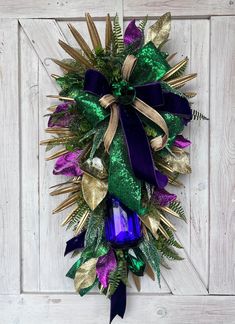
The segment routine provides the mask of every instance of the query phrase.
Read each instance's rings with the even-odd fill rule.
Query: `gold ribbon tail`
[[[165,121],[161,115],[154,109],[150,106],[138,98],[137,97],[133,104],[133,107],[146,117],[152,121],[163,130],[164,134],[163,136],[159,136],[151,140],[151,146],[155,152],[156,151],[161,149],[166,145],[168,138],[169,134],[167,125]]]
[[[102,107],[103,106],[105,108],[110,107],[110,117],[108,126],[104,135],[104,143],[105,151],[108,152],[113,139],[116,133],[117,127],[118,129],[119,117],[119,107],[115,101],[116,101],[116,98],[113,96],[109,94],[105,95],[99,100],[99,101]]]
[[[113,103],[110,108],[111,110],[109,124],[104,135],[104,143],[105,151],[108,152],[109,150],[109,148],[116,133],[117,127],[118,129],[119,117],[119,108],[117,104],[115,103]]]

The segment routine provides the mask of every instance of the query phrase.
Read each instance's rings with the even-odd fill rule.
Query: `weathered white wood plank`
[[[95,1],[91,0],[82,1],[72,0],[61,0],[57,1],[49,0],[23,0],[19,1],[11,0],[6,1],[0,0],[0,16],[4,18],[69,18],[83,18],[86,12],[89,12],[92,16],[97,17],[105,17],[106,14],[109,13],[113,16],[122,8],[122,0],[115,0],[111,1],[107,0],[99,0]]]
[[[208,293],[206,288],[204,284],[201,280],[199,276],[197,271],[193,265],[192,261],[190,260],[190,256],[187,255],[183,249],[179,254],[185,259],[181,261],[167,261],[168,265],[171,266],[169,270],[161,266],[161,272],[169,287],[174,295],[207,295]]]
[[[203,121],[192,121],[190,125],[190,139],[192,143],[190,150],[190,162],[192,169],[192,173],[190,176],[190,216],[191,220],[189,225],[190,227],[190,257],[194,265],[206,286],[208,283],[208,253],[209,239],[208,234],[209,212],[209,181],[208,177],[209,171],[208,163],[209,157],[209,121],[201,120]],[[191,42],[190,65],[190,71],[199,73],[197,77],[192,84],[191,89],[197,93],[196,97],[189,101],[193,103],[192,108],[197,110],[209,118],[209,20],[191,20]]]
[[[0,169],[1,192],[0,197],[0,289],[0,293],[18,293],[20,290],[20,237],[19,233],[20,205],[20,194],[19,171],[20,166],[19,155],[19,113],[18,90],[18,24],[17,20],[0,19],[0,102],[1,140]]]
[[[210,94],[211,112],[210,117],[211,119],[210,136],[210,215],[210,292],[214,294],[235,294],[235,247],[234,243],[235,237],[235,225],[234,221],[235,211],[235,197],[234,193],[235,179],[235,138],[234,134],[235,122],[235,68],[233,63],[235,58],[235,41],[234,37],[235,29],[235,21],[233,17],[223,17],[219,18],[212,18],[211,23],[211,64],[210,69],[211,81]]]
[[[40,199],[38,190],[39,184],[38,153],[38,143],[39,141],[38,134],[38,68],[39,60],[26,35],[21,28],[20,33],[20,46],[21,92],[20,96],[21,100],[21,140],[22,160],[21,165],[22,187],[22,193],[21,197],[22,205],[22,287],[23,291],[38,291],[39,289],[39,229],[39,201]]]
[[[36,0],[32,2],[31,0],[23,0],[19,1],[11,0],[6,1],[0,0],[0,8],[1,16],[5,18],[77,18],[83,17],[85,12],[89,12],[96,17],[104,17],[108,12],[112,15],[119,11],[122,1],[118,0],[111,1],[107,0],[102,1],[100,0],[94,1],[90,0],[86,1],[80,1],[72,0],[68,1],[64,0],[57,1],[47,0]],[[216,15],[235,15],[235,9],[233,1],[207,0],[203,1],[199,0],[195,1],[191,0],[171,1],[160,0],[156,3],[153,1],[147,0],[143,1],[125,0],[123,3],[125,16],[143,16],[146,14],[153,16],[160,15],[170,10],[174,16],[181,17],[192,17]]]
[[[147,14],[151,17],[159,16],[169,11],[171,12],[173,16],[182,17],[198,17],[216,15],[235,15],[235,6],[233,1],[209,0],[202,1],[198,0],[192,0],[170,1],[160,0],[156,2],[148,0],[143,1],[141,0],[126,0],[123,5],[124,9],[124,17],[142,17]]]
[[[65,39],[57,24],[54,20],[32,19],[21,19],[20,23],[42,63],[49,75],[53,74],[61,74],[61,68],[55,64],[51,59],[52,58],[61,59],[69,57],[59,45],[57,40],[61,39],[65,41]]]
[[[235,296],[189,296],[185,297],[173,296],[151,296],[129,295],[127,299],[127,308],[124,320],[118,317],[114,319],[113,323],[118,324],[123,324],[123,322],[130,324],[140,324],[145,323],[150,324],[154,324],[158,323],[163,324],[221,324],[225,323],[230,324],[234,323],[235,315]],[[0,296],[1,319],[4,324],[26,324],[30,323],[39,324],[72,324],[83,323],[87,324],[102,323],[108,323],[109,319],[109,300],[102,296],[97,296],[91,295],[82,297],[75,295],[34,295],[29,294],[18,296]]]

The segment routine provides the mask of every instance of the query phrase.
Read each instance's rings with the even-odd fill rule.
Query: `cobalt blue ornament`
[[[135,246],[139,243],[142,238],[142,233],[140,220],[136,212],[131,210],[121,203],[119,199],[113,196],[109,196],[107,200],[107,213],[105,223],[105,228],[106,240],[111,243],[112,247],[117,248],[125,248],[123,249],[129,248]]]

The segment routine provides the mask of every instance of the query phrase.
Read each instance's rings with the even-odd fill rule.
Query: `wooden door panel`
[[[176,190],[188,217],[187,224],[171,218],[177,229],[177,236],[185,248],[181,253],[185,260],[177,262],[169,262],[171,270],[162,269],[162,288],[148,278],[142,279],[142,290],[137,295],[135,287],[128,289],[128,301],[125,321],[115,319],[113,323],[187,323],[235,323],[234,240],[235,236],[234,215],[234,90],[235,71],[233,62],[235,57],[235,17],[222,15],[235,15],[235,5],[231,2],[223,3],[217,0],[200,2],[182,1],[173,3],[160,0],[158,4],[148,1],[111,1],[87,1],[78,6],[77,1],[54,2],[41,0],[30,6],[30,0],[21,0],[21,6],[14,0],[9,1],[7,6],[0,0],[0,49],[0,116],[2,143],[0,177],[1,181],[0,210],[0,300],[1,319],[4,324],[52,324],[95,323],[108,322],[109,302],[95,291],[82,299],[74,293],[73,281],[64,276],[75,260],[69,257],[63,258],[65,243],[72,235],[59,225],[66,213],[51,215],[52,211],[62,198],[49,197],[49,187],[63,180],[61,176],[52,176],[53,162],[45,162],[45,149],[37,144],[46,137],[44,130],[48,119],[43,117],[50,105],[58,103],[57,99],[47,98],[48,94],[58,94],[59,89],[50,74],[61,74],[61,69],[51,61],[50,57],[62,59],[68,57],[57,43],[59,38],[77,46],[67,26],[67,22],[72,22],[89,42],[88,34],[83,14],[89,11],[94,16],[102,40],[104,40],[104,16],[107,11],[113,16],[117,10],[122,23],[125,27],[131,15],[141,19],[145,13],[150,13],[148,26],[156,20],[154,16],[170,10],[178,17],[173,19],[170,40],[163,48],[170,53],[177,52],[172,64],[187,55],[190,59],[187,72],[198,72],[198,77],[185,87],[199,94],[191,100],[194,108],[209,117],[210,121],[193,121],[183,134],[192,140],[190,151],[193,173],[181,179],[185,186]]]

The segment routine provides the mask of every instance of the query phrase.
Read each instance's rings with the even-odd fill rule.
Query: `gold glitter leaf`
[[[87,288],[91,286],[94,282],[96,278],[96,265],[98,258],[92,258],[86,262],[80,266],[80,267],[76,272],[74,280],[74,285],[77,292],[79,293],[81,289]]]
[[[105,36],[105,47],[106,51],[110,50],[112,38],[112,25],[110,16],[109,13],[106,17],[106,21]]]
[[[164,158],[165,163],[174,171],[172,172],[177,172],[183,174],[187,174],[191,173],[191,168],[189,162],[189,154],[186,152],[182,150],[182,151],[180,154],[174,153],[174,155],[166,155]]]
[[[147,32],[146,43],[150,41],[152,41],[155,45],[157,47],[168,39],[171,27],[171,15],[169,11],[162,16],[151,26],[149,28]]]
[[[158,231],[160,224],[160,216],[155,209],[155,212],[150,212],[148,215],[140,217],[140,218],[143,223],[151,232],[155,237],[158,237],[157,231]]]
[[[92,18],[89,13],[86,13],[85,16],[86,21],[89,33],[92,43],[94,50],[102,48],[101,40],[100,39],[99,34]]]
[[[91,209],[92,210],[94,210],[106,196],[108,189],[108,185],[107,181],[101,180],[94,177],[86,173],[85,172],[82,178],[82,190],[84,199],[88,205]]]
[[[141,284],[140,277],[135,275],[135,274],[132,273],[133,280],[138,291],[139,293],[141,289]]]

